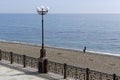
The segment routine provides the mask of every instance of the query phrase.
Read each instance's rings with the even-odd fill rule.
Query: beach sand
[[[47,52],[48,53],[46,53],[49,60],[52,61],[62,63],[68,63],[66,64],[77,66],[83,68],[90,68],[92,70],[103,72],[111,74],[112,74],[116,73],[114,74],[120,75],[120,58],[119,56],[115,56],[103,54],[92,53],[88,52],[84,53],[81,51],[66,49],[57,48],[49,47],[45,47],[45,48]],[[0,42],[0,49],[3,50],[11,52],[11,51],[18,54],[25,54],[25,55],[34,57],[38,58],[40,55],[40,51],[41,47],[39,46],[34,45],[22,44],[18,43],[4,42]]]

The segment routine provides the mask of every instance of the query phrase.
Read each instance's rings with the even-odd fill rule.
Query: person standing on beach
[[[86,51],[86,46],[84,46],[83,53],[87,52]]]

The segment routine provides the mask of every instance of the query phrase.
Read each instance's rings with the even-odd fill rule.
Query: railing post
[[[90,69],[88,68],[86,68],[86,80],[89,80],[89,73]]]
[[[26,55],[23,55],[23,68],[27,67],[26,66]]]
[[[68,64],[64,63],[64,79],[68,78],[67,77],[66,70],[67,72],[67,65]]]
[[[113,80],[116,80],[116,74],[113,74]]]
[[[13,64],[13,52],[10,52],[10,63]]]
[[[0,62],[2,59],[2,52],[0,48]]]
[[[44,73],[47,73],[48,71],[48,61],[47,57],[44,61]]]

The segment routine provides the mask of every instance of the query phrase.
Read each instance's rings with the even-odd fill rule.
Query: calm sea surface
[[[85,45],[89,51],[103,52],[115,54],[120,54],[120,15],[118,14],[47,14],[49,15],[45,15],[44,17],[45,25],[44,23],[45,31],[45,45],[51,46],[68,48],[82,50]],[[41,45],[41,16],[36,14],[0,14],[0,40],[13,41],[29,43],[40,45]]]

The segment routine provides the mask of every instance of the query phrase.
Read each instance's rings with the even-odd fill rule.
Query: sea
[[[49,13],[46,15],[44,15],[44,25],[45,39],[44,37],[45,42],[45,46],[48,46],[62,48],[77,50],[83,50],[83,49],[86,45],[87,51],[99,52],[104,53],[116,54],[120,54],[120,14],[49,14]],[[41,21],[41,15],[35,14],[0,14],[0,41],[8,41],[13,42],[30,44],[37,45],[41,45]]]

